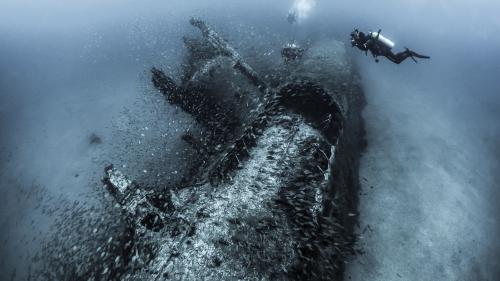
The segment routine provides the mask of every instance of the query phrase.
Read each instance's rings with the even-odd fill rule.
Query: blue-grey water
[[[368,146],[362,158],[359,232],[364,253],[349,264],[347,274],[352,280],[498,280],[500,273],[499,215],[500,125],[500,19],[497,15],[500,5],[492,1],[361,1],[316,1],[309,14],[294,28],[284,18],[294,1],[158,1],[109,0],[105,1],[1,0],[0,8],[0,280],[24,280],[26,271],[43,238],[50,234],[55,214],[43,212],[39,200],[49,205],[77,201],[81,204],[99,204],[93,196],[99,188],[103,166],[110,162],[120,165],[135,177],[153,181],[157,174],[168,174],[174,186],[181,169],[184,146],[178,137],[194,124],[189,117],[167,105],[151,86],[148,71],[155,64],[175,75],[180,72],[184,51],[181,38],[186,34],[195,34],[187,21],[192,16],[204,17],[238,48],[247,49],[249,45],[258,46],[257,50],[278,51],[280,46],[292,38],[305,42],[328,36],[344,41],[359,68],[367,100],[364,116]],[[431,56],[431,60],[395,65],[382,58],[380,64],[349,46],[349,33],[355,27],[365,30],[382,29],[384,35],[394,40],[397,48],[408,47]],[[101,141],[91,143],[92,135],[98,136]]]

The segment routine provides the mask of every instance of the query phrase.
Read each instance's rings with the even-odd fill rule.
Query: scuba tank
[[[389,39],[380,34],[380,30],[379,32],[370,32],[369,35],[372,38],[376,40],[386,47],[390,49],[392,49],[395,45],[396,44]]]

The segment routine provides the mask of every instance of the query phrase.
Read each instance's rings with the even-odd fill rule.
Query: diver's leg
[[[410,50],[407,47],[406,50],[402,52],[395,54],[391,52],[388,52],[388,54],[386,56],[388,59],[397,64],[399,64],[403,61],[409,57],[411,57],[416,63],[415,57],[420,58],[426,59],[430,59],[430,57],[428,56],[422,55]]]
[[[397,64],[399,64],[403,61],[410,56],[407,52],[402,52],[395,54],[391,51],[389,51],[385,56],[391,61]]]
[[[406,47],[406,52],[409,52],[413,58],[414,57],[426,59],[430,59],[430,56],[422,55],[410,50],[407,48]]]

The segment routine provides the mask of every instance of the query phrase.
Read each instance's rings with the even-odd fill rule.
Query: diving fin
[[[426,59],[430,59],[430,56],[427,56],[419,54],[413,51],[412,51],[406,47],[405,46],[406,51],[414,62],[417,63],[419,62],[415,59],[415,57],[417,58]]]

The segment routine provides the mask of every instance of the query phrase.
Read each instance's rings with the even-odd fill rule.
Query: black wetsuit
[[[370,35],[366,35],[362,32],[356,32],[351,33],[351,41],[353,46],[355,46],[361,50],[365,51],[365,53],[370,52],[378,63],[378,56],[384,56],[394,63],[399,64],[403,61],[408,58],[412,58],[416,63],[415,57],[418,58],[429,59],[429,56],[422,55],[410,50],[407,47],[405,51],[397,53],[396,54],[392,52],[391,48],[379,42],[378,39],[374,38]]]

